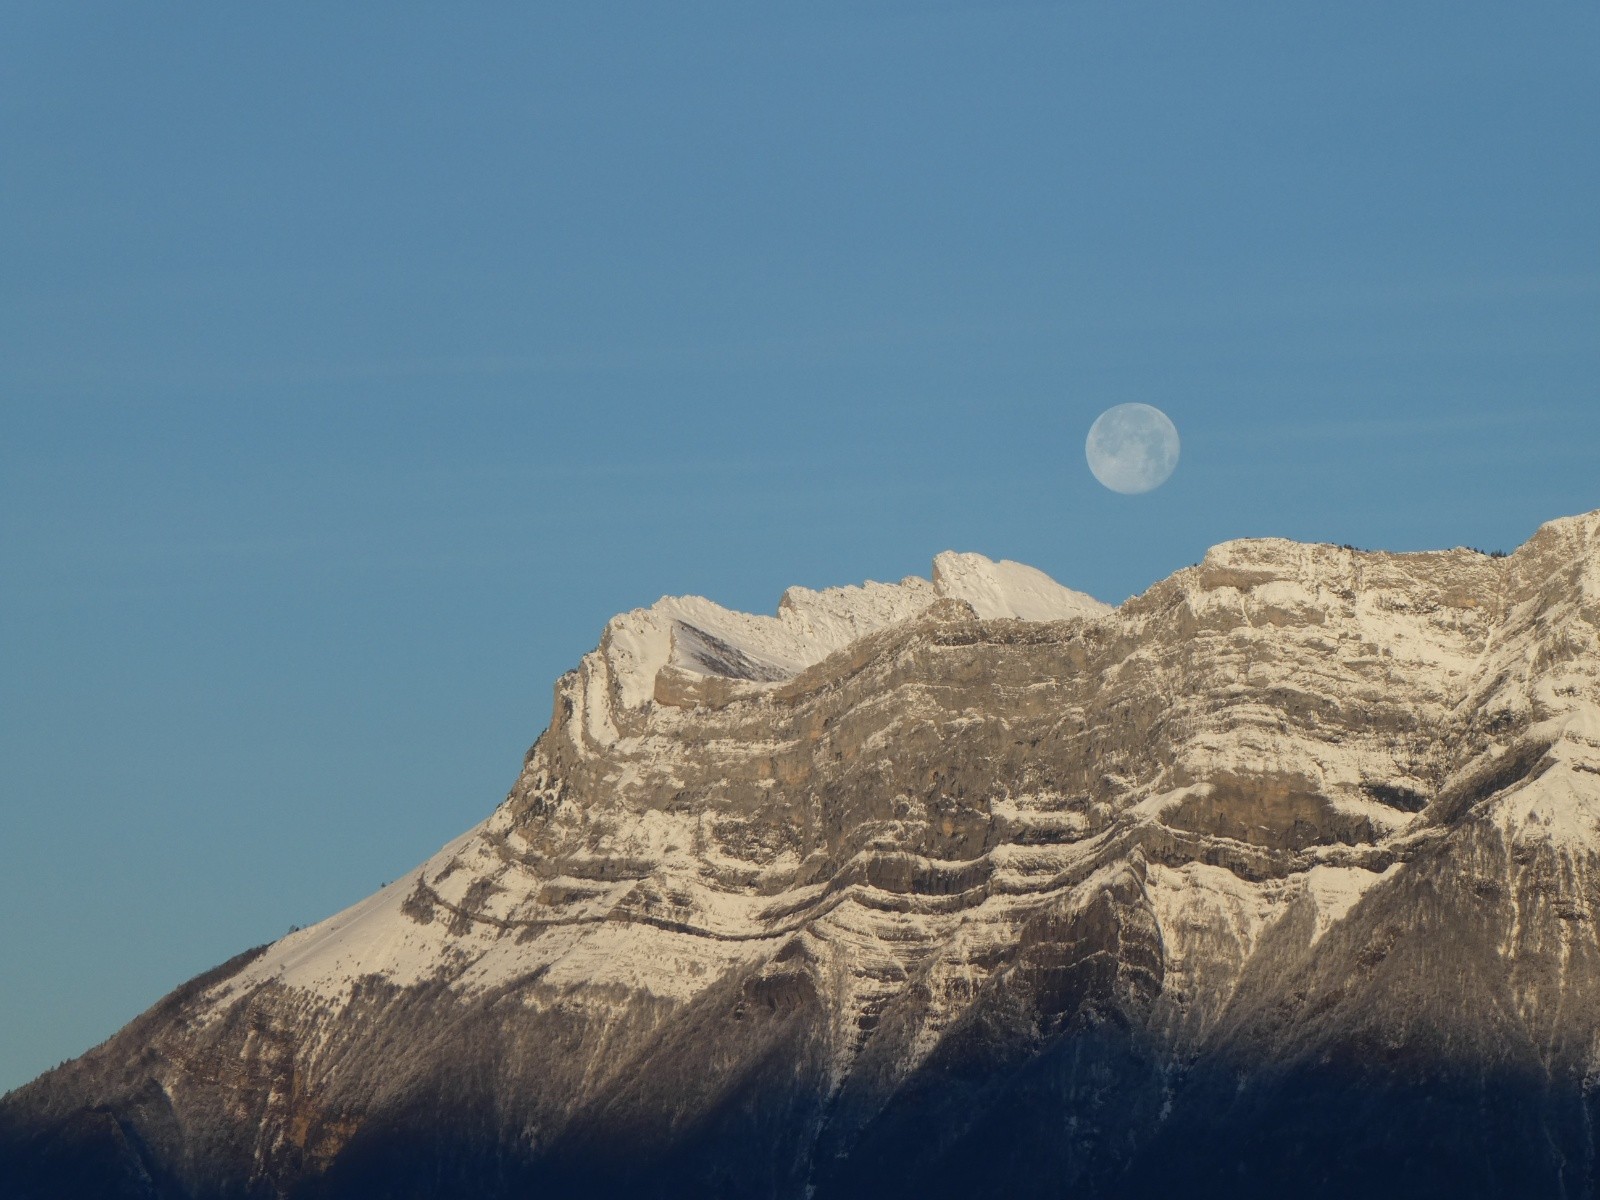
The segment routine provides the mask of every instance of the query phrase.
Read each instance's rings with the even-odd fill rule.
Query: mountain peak
[[[1024,565],[947,551],[925,579],[785,593],[774,616],[735,613],[700,597],[672,597],[612,619],[600,646],[557,683],[555,711],[507,798],[487,820],[363,903],[194,980],[110,1042],[9,1097],[0,1111],[0,1171],[61,1195],[65,1178],[185,1200],[226,1195],[734,1195],[770,1199],[1003,1195],[1156,1198],[1224,1179],[1229,1196],[1587,1196],[1600,1143],[1600,512],[1550,523],[1506,559],[1464,549],[1396,554],[1262,538],[1227,542],[1114,611]]]
[[[1043,621],[1099,617],[1111,607],[1061,585],[1039,570],[1011,561],[994,562],[980,554],[946,551],[935,557],[930,580],[912,575],[893,585],[874,582],[815,590],[797,586],[785,590],[774,616],[733,611],[700,596],[663,597],[653,605],[615,616],[607,625],[596,661],[584,660],[591,670],[604,673],[611,710],[637,710],[660,696],[662,672],[725,679],[749,685],[772,685],[788,680],[869,633],[916,617],[942,598],[967,602],[980,618]],[[616,722],[616,711],[596,715],[597,729]]]
[[[1086,594],[1067,588],[1036,568],[1008,560],[992,561],[981,554],[945,551],[934,558],[931,575],[935,591],[941,596],[970,603],[979,619],[1018,619],[1030,621],[1050,621],[1100,617],[1112,611],[1111,607]]]

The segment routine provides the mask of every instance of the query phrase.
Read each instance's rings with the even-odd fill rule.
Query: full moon
[[[1124,403],[1106,410],[1093,422],[1086,440],[1085,451],[1088,463],[1097,480],[1110,490],[1125,494],[1137,494],[1150,491],[1159,486],[1171,475],[1178,461],[1180,448],[1178,433],[1171,420],[1159,409],[1143,403]]]

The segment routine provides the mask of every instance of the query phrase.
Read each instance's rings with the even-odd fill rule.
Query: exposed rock
[[[1600,513],[1553,522],[1503,560],[1466,550],[1398,555],[1268,540],[1230,542],[1114,611],[1021,565],[941,554],[930,580],[786,594],[774,618],[732,613],[699,598],[668,599],[612,620],[599,648],[556,685],[554,716],[506,800],[487,821],[363,903],[189,983],[104,1045],[10,1095],[0,1107],[0,1176],[12,1196],[883,1196],[1595,1196],[1600,1075]]]

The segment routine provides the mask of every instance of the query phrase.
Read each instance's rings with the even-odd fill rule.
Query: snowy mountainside
[[[659,699],[661,673],[736,680],[759,686],[785,681],[872,632],[913,618],[941,599],[963,602],[986,616],[1041,621],[1102,616],[1111,607],[1060,585],[1032,567],[970,553],[944,552],[933,561],[932,582],[912,576],[895,585],[871,584],[814,591],[796,587],[784,592],[775,618],[729,611],[701,597],[669,597],[609,621],[599,650],[586,657],[578,677],[604,678],[599,717],[584,719],[583,728],[614,730],[627,713]],[[530,970],[528,945],[499,936],[499,925],[478,921],[458,933],[441,922],[418,923],[405,909],[421,893],[442,904],[458,904],[503,868],[502,839],[515,834],[507,807],[448,845],[430,860],[351,909],[285,938],[221,991],[225,996],[272,979],[333,997],[347,996],[356,979],[374,976],[409,986],[434,973],[442,962],[480,955],[455,981],[459,987],[482,988]],[[721,891],[687,879],[705,872],[681,860],[688,835],[662,814],[644,813],[625,836],[629,854],[666,859],[679,850],[676,866],[705,908],[706,920],[731,937],[760,934],[770,897]],[[614,972],[638,970],[623,960],[632,935],[616,929],[583,929],[586,940],[615,938],[616,944],[590,948],[577,964],[561,962],[591,983],[607,981]],[[600,892],[600,902],[561,921],[579,930],[628,895],[630,881]],[[528,880],[511,887],[496,885],[503,900],[500,921],[530,920],[512,901],[528,902]],[[640,976],[638,986],[680,992],[676,981],[659,971]],[[696,941],[690,971],[702,975],[707,948]],[[541,945],[536,961],[554,948]]]
[[[1464,550],[1392,555],[1263,538],[1230,542],[1114,610],[1019,564],[942,553],[927,580],[785,593],[774,617],[735,613],[694,596],[614,617],[597,648],[556,684],[554,712],[506,799],[487,820],[363,903],[196,979],[100,1048],[11,1095],[0,1108],[0,1161],[27,1195],[60,1195],[63,1177],[90,1172],[102,1194],[154,1196],[972,1196],[1595,1196],[1600,1082],[1600,512],[1551,522],[1506,559]]]

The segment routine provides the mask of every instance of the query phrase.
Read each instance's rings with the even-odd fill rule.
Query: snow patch
[[[1305,893],[1314,904],[1316,921],[1311,940],[1313,945],[1336,923],[1342,920],[1367,891],[1375,884],[1399,869],[1397,864],[1380,873],[1359,868],[1318,865],[1305,874]]]
[[[947,551],[935,557],[932,572],[933,586],[941,597],[963,600],[971,604],[980,619],[1019,619],[1031,621],[1054,621],[1081,618],[1097,618],[1112,611],[1111,607],[1084,593],[1067,588],[1036,568],[1008,560],[994,562],[979,554]]]
[[[356,979],[375,974],[399,986],[409,986],[436,975],[453,950],[462,949],[460,940],[449,936],[442,921],[422,926],[405,915],[402,907],[422,878],[433,879],[448,868],[483,831],[481,824],[449,843],[427,861],[356,904],[319,923],[282,938],[245,969],[218,986],[211,997],[218,1003],[271,981],[333,999],[348,1000]]]

